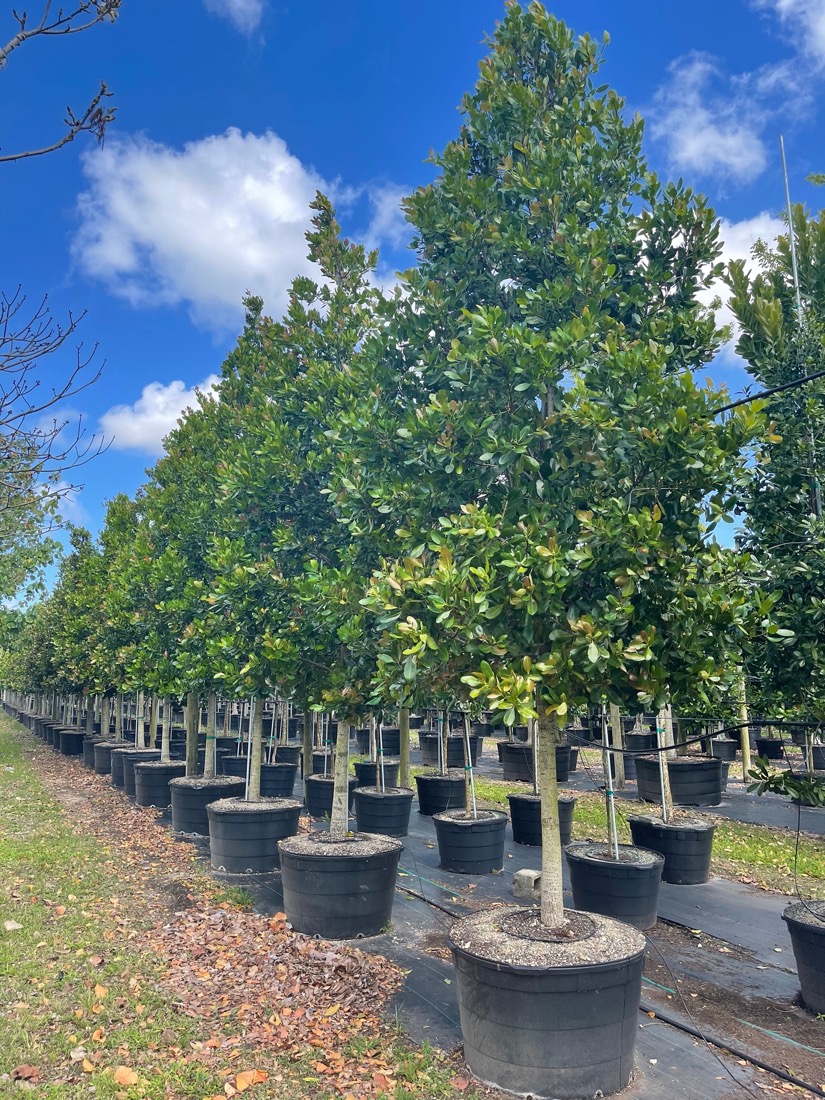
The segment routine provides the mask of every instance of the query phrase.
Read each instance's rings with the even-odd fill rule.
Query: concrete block
[[[521,900],[534,901],[539,899],[540,893],[541,871],[529,869],[523,869],[515,873],[513,880],[513,891],[514,897]]]

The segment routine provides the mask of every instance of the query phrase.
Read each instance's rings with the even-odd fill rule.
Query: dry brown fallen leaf
[[[40,1068],[27,1064],[21,1064],[11,1070],[10,1077],[15,1080],[37,1081],[40,1074]]]
[[[118,1084],[126,1086],[134,1085],[138,1083],[139,1077],[137,1073],[131,1068],[122,1065],[117,1067],[114,1073],[114,1081]]]

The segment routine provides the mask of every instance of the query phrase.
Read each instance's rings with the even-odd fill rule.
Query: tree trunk
[[[161,738],[161,760],[167,764],[170,760],[171,726],[172,726],[171,707],[171,700],[168,696],[163,699],[163,720]],[[156,734],[156,727],[158,712],[159,697],[154,696],[152,702],[152,713],[153,723],[152,725],[153,735]],[[151,738],[149,743],[152,744]]]
[[[471,750],[470,745],[470,723],[469,714],[465,711],[463,715],[463,746],[465,789],[465,805],[467,814],[471,814],[472,818],[477,818],[477,812],[473,779]]]
[[[399,763],[399,786],[404,787],[410,787],[410,738],[409,709],[403,706],[399,711],[400,750]]]
[[[121,741],[124,739],[123,726],[123,695],[119,693],[114,697],[115,713],[115,741]]]
[[[263,729],[263,699],[254,699],[251,704],[248,773],[248,780],[246,798],[250,801],[255,801],[261,798],[261,760]]]
[[[561,928],[565,923],[563,899],[562,856],[558,810],[558,793],[555,750],[560,741],[560,731],[555,713],[548,714],[540,701],[538,707],[538,756],[541,796],[542,867],[541,882],[541,923],[550,928]]]
[[[740,677],[740,721],[743,725],[740,738],[743,782],[747,783],[750,778],[749,774],[751,767],[751,757],[749,727],[749,713],[744,675]]]
[[[312,774],[313,730],[313,715],[306,702],[303,705],[303,730],[302,753],[302,775],[304,779]]]
[[[611,731],[612,729],[613,760],[616,789],[623,789],[625,785],[625,773],[623,753],[625,745],[624,729],[620,714],[618,705],[611,704],[609,710]]]
[[[150,748],[154,749],[157,745],[157,728],[161,721],[161,698],[156,694],[151,697],[149,720],[149,734],[148,743]],[[171,738],[171,701],[169,697],[165,697],[162,702],[163,712],[163,727],[161,731],[161,739],[168,724],[169,734]]]
[[[186,696],[185,713],[186,743],[186,777],[198,776],[198,755],[199,705],[197,693],[189,691]]]
[[[104,740],[108,740],[110,735],[111,713],[111,701],[109,697],[104,695],[101,701],[101,734]]]
[[[370,715],[369,722],[369,759],[372,763],[377,761],[377,751],[376,720],[374,715]]]
[[[145,725],[144,717],[145,709],[145,693],[141,690],[137,692],[135,711],[135,748],[146,748]]]
[[[215,691],[210,691],[207,700],[206,738],[204,766],[204,776],[211,778],[215,776],[216,770],[217,702]]]
[[[348,776],[350,728],[349,724],[341,720],[338,722],[334,761],[334,785],[332,809],[329,829],[330,835],[338,839],[344,839],[348,831],[348,799],[349,795]]]
[[[670,707],[665,707],[658,712],[656,725],[657,729],[657,746],[660,750],[658,753],[662,794],[662,818],[665,823],[671,822],[673,815],[673,805],[667,763],[668,758],[674,755],[674,750],[668,746],[673,746],[673,737],[672,720],[668,722]],[[660,751],[664,749],[668,751]]]

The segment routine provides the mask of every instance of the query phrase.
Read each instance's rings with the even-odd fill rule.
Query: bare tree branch
[[[58,36],[83,32],[103,21],[115,22],[123,0],[83,0],[75,4],[74,10],[67,13],[61,8],[52,16],[52,0],[45,0],[43,13],[39,22],[29,25],[28,13],[14,10],[12,14],[20,29],[0,50],[0,71],[6,66],[10,53],[32,38]],[[116,108],[105,103],[112,95],[105,83],[101,82],[100,89],[82,113],[76,114],[71,107],[67,107],[64,122],[67,129],[61,138],[43,147],[0,155],[0,163],[7,163],[54,152],[72,141],[79,133],[91,133],[101,145],[104,141],[106,127],[115,118]]]
[[[12,14],[21,29],[0,50],[0,69],[5,67],[9,54],[32,37],[62,35],[82,32],[105,20],[115,22],[123,0],[83,0],[68,14],[61,8],[52,20],[51,16],[52,0],[46,0],[43,14],[39,22],[29,28],[27,12],[18,13],[15,9]],[[76,22],[87,15],[91,17],[85,22]]]
[[[85,310],[76,316],[70,313],[63,325],[53,318],[46,295],[29,313],[26,309],[26,297],[19,286],[12,296],[0,292],[0,514],[10,509],[24,510],[33,503],[44,504],[50,499],[57,500],[76,488],[64,481],[66,476],[103,452],[108,445],[100,436],[88,435],[82,419],[61,418],[43,419],[44,414],[94,384],[100,376],[104,363],[94,364],[97,345],[87,352],[81,342],[74,348],[74,362],[59,386],[47,388],[36,373],[40,358],[57,353],[74,334],[86,314]]]
[[[61,138],[50,145],[35,149],[9,154],[0,154],[0,163],[7,163],[54,152],[70,142],[79,134],[85,132],[93,134],[101,145],[104,141],[106,126],[115,118],[116,108],[103,106],[101,101],[113,95],[102,82],[100,90],[81,116],[76,116],[70,107],[66,108],[67,114],[64,120],[67,130]]]

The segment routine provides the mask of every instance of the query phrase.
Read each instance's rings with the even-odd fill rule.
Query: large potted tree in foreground
[[[644,949],[644,936],[621,922],[563,909],[555,753],[569,708],[613,703],[657,708],[668,701],[671,674],[701,678],[708,656],[690,651],[672,663],[667,646],[674,606],[702,616],[704,604],[674,600],[688,576],[701,573],[714,526],[745,467],[739,453],[754,433],[756,418],[747,410],[720,421],[712,415],[722,400],[690,377],[715,348],[714,325],[696,303],[696,292],[714,272],[718,227],[703,202],[679,186],[662,187],[645,171],[639,122],[624,123],[616,94],[595,88],[600,52],[534,4],[527,11],[511,4],[493,40],[476,92],[465,99],[460,138],[435,160],[442,175],[406,202],[407,214],[419,231],[420,267],[406,277],[409,293],[381,369],[385,401],[372,403],[369,427],[351,453],[341,507],[357,517],[388,515],[398,533],[395,559],[377,574],[370,598],[391,661],[407,660],[412,673],[471,654],[477,667],[462,678],[473,695],[509,720],[537,718],[543,841],[540,909],[506,908],[467,917],[451,929],[466,1059],[479,1078],[510,1091],[542,1097],[582,1097],[615,1092],[627,1084],[631,1072]]]

